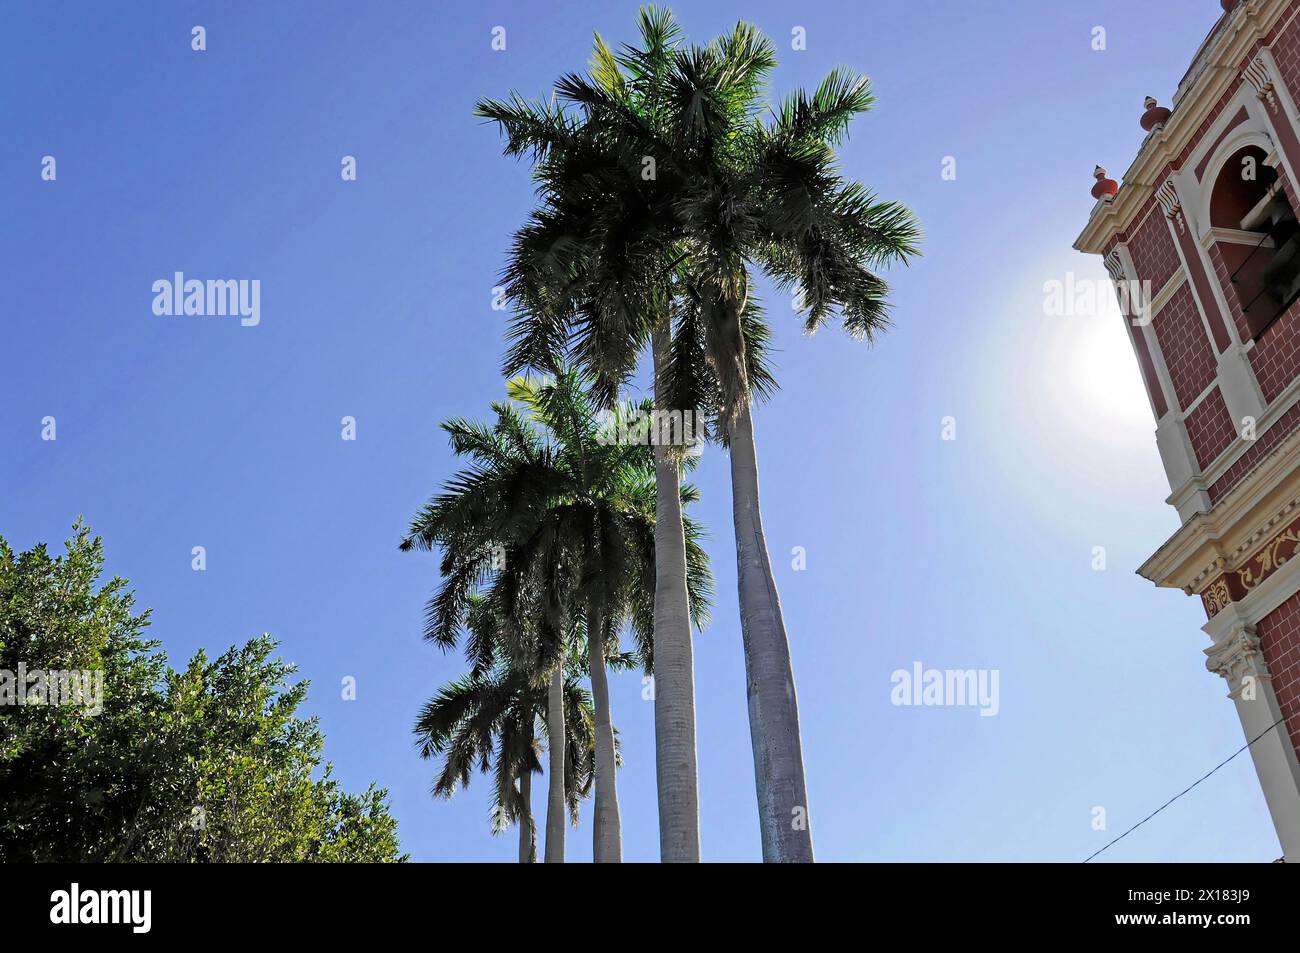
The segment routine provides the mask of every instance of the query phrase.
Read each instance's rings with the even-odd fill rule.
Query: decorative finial
[[[1094,199],[1100,199],[1108,202],[1113,200],[1118,191],[1119,187],[1117,182],[1106,177],[1106,170],[1098,164],[1094,171],[1095,184],[1090,191]]]
[[[1230,13],[1238,4],[1239,0],[1220,0],[1221,6],[1225,13]]]
[[[1140,120],[1140,124],[1144,131],[1149,132],[1165,123],[1172,113],[1168,108],[1159,106],[1156,99],[1151,96],[1147,96],[1144,101],[1145,111]]]

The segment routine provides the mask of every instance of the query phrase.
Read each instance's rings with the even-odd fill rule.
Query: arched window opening
[[[1253,145],[1240,149],[1224,163],[1211,193],[1210,217],[1215,243],[1227,267],[1252,337],[1256,339],[1300,296],[1300,224],[1275,169],[1267,164],[1264,149]]]

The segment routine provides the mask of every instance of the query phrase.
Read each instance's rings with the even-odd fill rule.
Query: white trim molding
[[[1160,389],[1166,409],[1165,416],[1156,418],[1158,425],[1171,418],[1181,427],[1180,409],[1167,366],[1154,329],[1154,316],[1181,283],[1172,280],[1155,294],[1153,300],[1140,303],[1147,313],[1135,322],[1134,316],[1125,315],[1124,320],[1132,325],[1143,338],[1156,375],[1156,384]],[[1127,244],[1120,241],[1104,260],[1107,271],[1116,283],[1123,281],[1133,287],[1138,280],[1136,268]],[[1134,350],[1135,360],[1139,360],[1136,342],[1126,327],[1126,333]],[[1155,396],[1148,392],[1153,417],[1156,417]]]
[[[1234,342],[1223,352],[1217,356],[1217,382],[1237,434],[1240,439],[1248,417],[1256,423],[1256,427],[1265,414],[1266,404],[1248,356],[1248,349],[1240,343],[1236,343],[1234,334]]]
[[[1247,103],[1243,102],[1247,109],[1247,117],[1213,152],[1205,167],[1205,173],[1200,182],[1198,201],[1200,229],[1198,239],[1204,247],[1208,247],[1207,238],[1212,229],[1210,210],[1214,189],[1228,160],[1239,151],[1250,146],[1258,148],[1265,153],[1265,166],[1276,167],[1279,160],[1279,151],[1273,139],[1272,131],[1263,118],[1253,115]]]
[[[1156,191],[1155,196],[1167,219],[1175,223],[1180,234],[1184,232],[1186,227],[1181,204],[1172,179],[1166,179]]]
[[[1242,614],[1230,607],[1204,627],[1215,641],[1205,651],[1207,669],[1224,678],[1241,723],[1256,772],[1287,863],[1300,863],[1300,763],[1282,714],[1254,624],[1242,620]],[[1226,625],[1214,623],[1227,615]],[[1297,580],[1291,580],[1292,592]]]
[[[1257,54],[1250,62],[1242,73],[1242,77],[1255,91],[1256,98],[1265,103],[1274,114],[1278,111],[1278,99],[1276,93],[1276,86],[1268,63],[1263,56]]]

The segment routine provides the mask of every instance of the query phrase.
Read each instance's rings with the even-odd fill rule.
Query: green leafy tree
[[[181,672],[170,669],[158,643],[144,638],[150,614],[134,612],[134,597],[121,577],[99,585],[104,560],[102,543],[79,521],[62,556],[51,556],[43,544],[18,554],[0,537],[0,702],[0,847],[0,860],[71,861],[368,862],[402,860],[385,792],[372,787],[358,796],[343,791],[322,762],[323,737],[315,720],[295,716],[308,688],[305,682],[290,684],[293,667],[273,657],[275,643],[264,635],[211,661],[200,651]],[[101,687],[75,704],[58,704],[47,694],[17,698],[19,666],[27,673],[84,672]]]

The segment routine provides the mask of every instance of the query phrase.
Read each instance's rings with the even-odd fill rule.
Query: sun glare
[[[1098,315],[1074,317],[1063,322],[1060,342],[1066,353],[1067,380],[1061,382],[1071,395],[1077,398],[1081,410],[1093,412],[1100,417],[1128,424],[1152,422],[1149,404],[1135,356],[1118,310],[1111,301],[1109,308],[1099,308]]]

